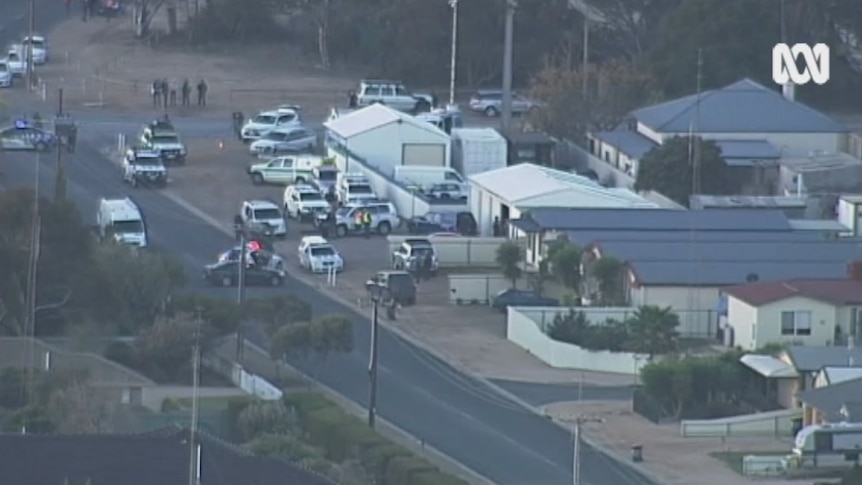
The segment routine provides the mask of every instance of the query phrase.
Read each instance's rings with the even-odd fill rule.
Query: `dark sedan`
[[[228,287],[237,285],[240,279],[239,272],[240,267],[237,261],[226,260],[205,266],[203,276],[206,281],[213,285]],[[279,286],[283,284],[285,277],[284,271],[262,266],[249,265],[245,270],[245,281],[247,285],[274,286]]]
[[[499,292],[494,298],[492,302],[492,307],[504,313],[509,306],[522,307],[548,307],[559,306],[559,301],[555,299],[541,296],[532,291],[515,289],[510,288]]]
[[[476,220],[470,212],[430,212],[420,216],[414,217],[407,222],[408,231],[412,234],[422,234],[449,233],[458,234],[464,236],[474,236],[478,234]]]

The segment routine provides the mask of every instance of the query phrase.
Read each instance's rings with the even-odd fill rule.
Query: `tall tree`
[[[598,30],[604,41],[600,47],[610,58],[624,57],[633,62],[640,61],[649,50],[656,36],[661,19],[678,7],[682,0],[587,0],[583,2],[601,15],[601,23],[593,28]]]
[[[635,352],[648,354],[650,358],[656,355],[664,354],[676,349],[679,334],[677,329],[680,323],[679,318],[670,307],[647,306],[640,306],[627,323],[629,340],[628,348]]]
[[[685,206],[689,205],[689,197],[693,194],[694,164],[699,163],[699,178],[700,194],[711,195],[724,195],[736,193],[736,187],[730,169],[725,163],[718,145],[713,140],[705,140],[699,137],[677,137],[667,140],[661,145],[653,149],[639,161],[634,188],[638,191],[655,191]],[[693,144],[699,144],[699,148]]]
[[[516,288],[518,279],[522,276],[522,270],[520,264],[523,259],[523,252],[521,247],[515,241],[505,241],[497,248],[496,261],[504,277],[511,281],[512,288]]]
[[[614,257],[603,257],[590,263],[587,270],[591,279],[595,280],[595,289],[598,294],[590,298],[597,300],[598,304],[602,306],[617,306],[624,305],[626,300],[623,290],[623,263]]]

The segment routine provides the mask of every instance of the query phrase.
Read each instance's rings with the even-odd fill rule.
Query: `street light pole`
[[[572,468],[573,485],[582,485],[580,469],[581,469],[581,447],[582,443],[581,436],[581,429],[583,424],[592,422],[595,423],[600,423],[604,421],[599,418],[595,418],[580,416],[576,419],[573,434],[574,443],[573,448],[573,470]]]
[[[512,110],[512,62],[513,52],[514,18],[515,11],[517,7],[517,0],[506,0],[505,32],[504,41],[503,76],[501,126],[504,133],[508,132],[511,126]]]
[[[381,289],[378,283],[372,283],[367,285],[372,302],[372,320],[370,350],[370,358],[368,370],[369,374],[369,394],[368,417],[368,426],[373,429],[376,425],[376,415],[378,376],[378,362],[379,306]]]
[[[246,252],[247,238],[244,226],[239,232],[240,240],[240,250],[237,289],[237,303],[240,307],[244,304],[245,298],[245,285],[247,257]],[[243,360],[245,347],[244,342],[244,323],[240,321],[237,331],[236,358],[237,362],[241,364]]]
[[[34,85],[33,46],[33,39],[35,28],[35,0],[29,0],[28,19],[28,41],[25,47],[26,65],[26,78],[28,89],[32,89]]]
[[[449,104],[454,106],[455,102],[456,65],[457,63],[457,44],[458,22],[458,10],[459,0],[449,0],[449,3],[453,10],[452,19],[452,40],[451,49],[450,72]]]

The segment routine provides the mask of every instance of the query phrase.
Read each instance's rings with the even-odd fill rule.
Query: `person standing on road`
[[[188,77],[183,82],[181,87],[182,105],[185,106],[190,106],[190,100],[191,88],[190,83]]]
[[[156,107],[160,105],[161,82],[158,80],[154,80],[151,86],[151,94],[153,102],[153,106]]]
[[[171,86],[170,91],[170,105],[175,107],[176,105],[177,107],[177,90],[175,86]]]
[[[432,272],[433,262],[433,258],[430,251],[424,255],[420,264],[422,268],[421,273],[421,277],[426,280],[430,280]]]
[[[197,102],[198,106],[206,106],[206,99],[207,91],[208,87],[204,79],[201,79],[197,85]]]
[[[354,224],[357,231],[362,231],[364,222],[364,211],[361,209],[357,209],[354,215]]]
[[[161,80],[160,88],[163,104],[163,108],[167,110],[168,106],[169,98],[168,98],[170,87],[167,79],[165,78]]]
[[[372,217],[370,211],[365,210],[362,215],[363,229],[366,240],[370,237],[370,234],[372,222]]]

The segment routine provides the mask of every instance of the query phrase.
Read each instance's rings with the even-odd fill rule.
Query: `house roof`
[[[806,199],[793,196],[746,196],[742,195],[720,196],[696,194],[689,197],[690,202],[689,207],[694,210],[699,210],[719,208],[735,208],[747,210],[754,208],[781,209],[804,209],[808,206]]]
[[[433,124],[421,121],[409,115],[380,104],[374,104],[351,112],[332,120],[324,123],[324,127],[335,134],[343,138],[350,138],[393,123],[403,123],[424,131],[444,137],[449,136]]]
[[[666,230],[652,231],[618,230],[595,231],[591,230],[583,230],[579,231],[567,231],[566,234],[571,241],[582,247],[595,243],[620,241],[625,242],[691,242],[691,233],[687,231],[670,231]],[[809,232],[782,232],[774,231],[770,232],[732,231],[703,231],[696,234],[698,241],[720,241],[743,242],[772,241],[781,242],[804,241],[823,241],[822,235]]]
[[[619,128],[612,131],[599,132],[591,134],[592,137],[610,145],[629,157],[635,159],[640,159],[650,151],[659,145],[637,132],[624,128]]]
[[[824,367],[819,373],[824,376],[829,384],[832,385],[851,380],[862,378],[862,368],[858,367]]]
[[[631,115],[639,122],[659,133],[688,133],[697,116],[699,132],[704,133],[844,133],[848,131],[846,126],[803,104],[787,99],[780,93],[749,79],[743,79],[722,88],[665,102],[633,111]]]
[[[716,140],[716,143],[721,150],[723,159],[728,166],[751,166],[755,165],[760,166],[777,165],[782,153],[769,142],[765,140]]]
[[[799,376],[796,370],[789,364],[777,358],[770,355],[750,354],[745,354],[740,358],[740,362],[764,377],[769,378],[790,378]]]
[[[588,230],[602,231],[609,230],[654,231],[660,230],[671,231],[746,231],[751,232],[780,231],[789,232],[792,228],[782,211],[775,209],[756,209],[742,211],[731,209],[720,209],[697,211],[658,209],[640,209],[636,211],[618,208],[596,209],[562,208],[547,207],[531,210],[520,219],[512,223],[526,232],[539,232],[549,230],[565,231]]]
[[[184,430],[174,430],[168,433],[159,433],[148,435],[0,435],[0,483],[20,485],[63,485],[68,478],[69,485],[84,485],[89,478],[93,485],[110,484],[137,485],[183,485],[188,483],[190,463],[189,432]],[[201,435],[201,482],[208,485],[234,485],[244,483],[258,485],[331,485],[331,482],[286,462],[243,454],[240,450]]]
[[[634,261],[626,264],[638,284],[646,286],[686,286],[719,287],[736,285],[745,283],[751,275],[756,275],[761,280],[779,280],[791,278],[817,278],[826,279],[843,277],[846,272],[845,262],[774,262],[752,261],[734,262],[722,261],[704,262],[682,261]]]
[[[653,203],[647,201],[633,192],[623,189],[607,189],[589,178],[567,172],[527,163],[523,163],[470,176],[471,184],[494,195],[509,204],[520,207],[531,206],[552,206],[625,207],[635,206],[656,207]]]
[[[862,379],[854,379],[804,391],[798,393],[797,398],[806,404],[815,408],[826,416],[826,420],[832,422],[862,422]]]
[[[789,346],[784,352],[797,370],[807,372],[816,372],[825,367],[862,367],[862,348],[851,348],[831,346]]]
[[[862,246],[856,241],[848,242],[824,239],[813,241],[705,241],[696,239],[673,241],[604,241],[595,243],[589,248],[596,250],[603,256],[610,256],[622,261],[644,261],[717,262],[721,261],[734,262],[752,261],[797,262],[834,262],[845,263],[852,260],[862,258]]]
[[[793,280],[755,283],[736,286],[724,289],[725,293],[752,306],[760,306],[794,297],[803,297],[841,306],[862,304],[862,281],[856,281],[845,279],[833,280]]]

